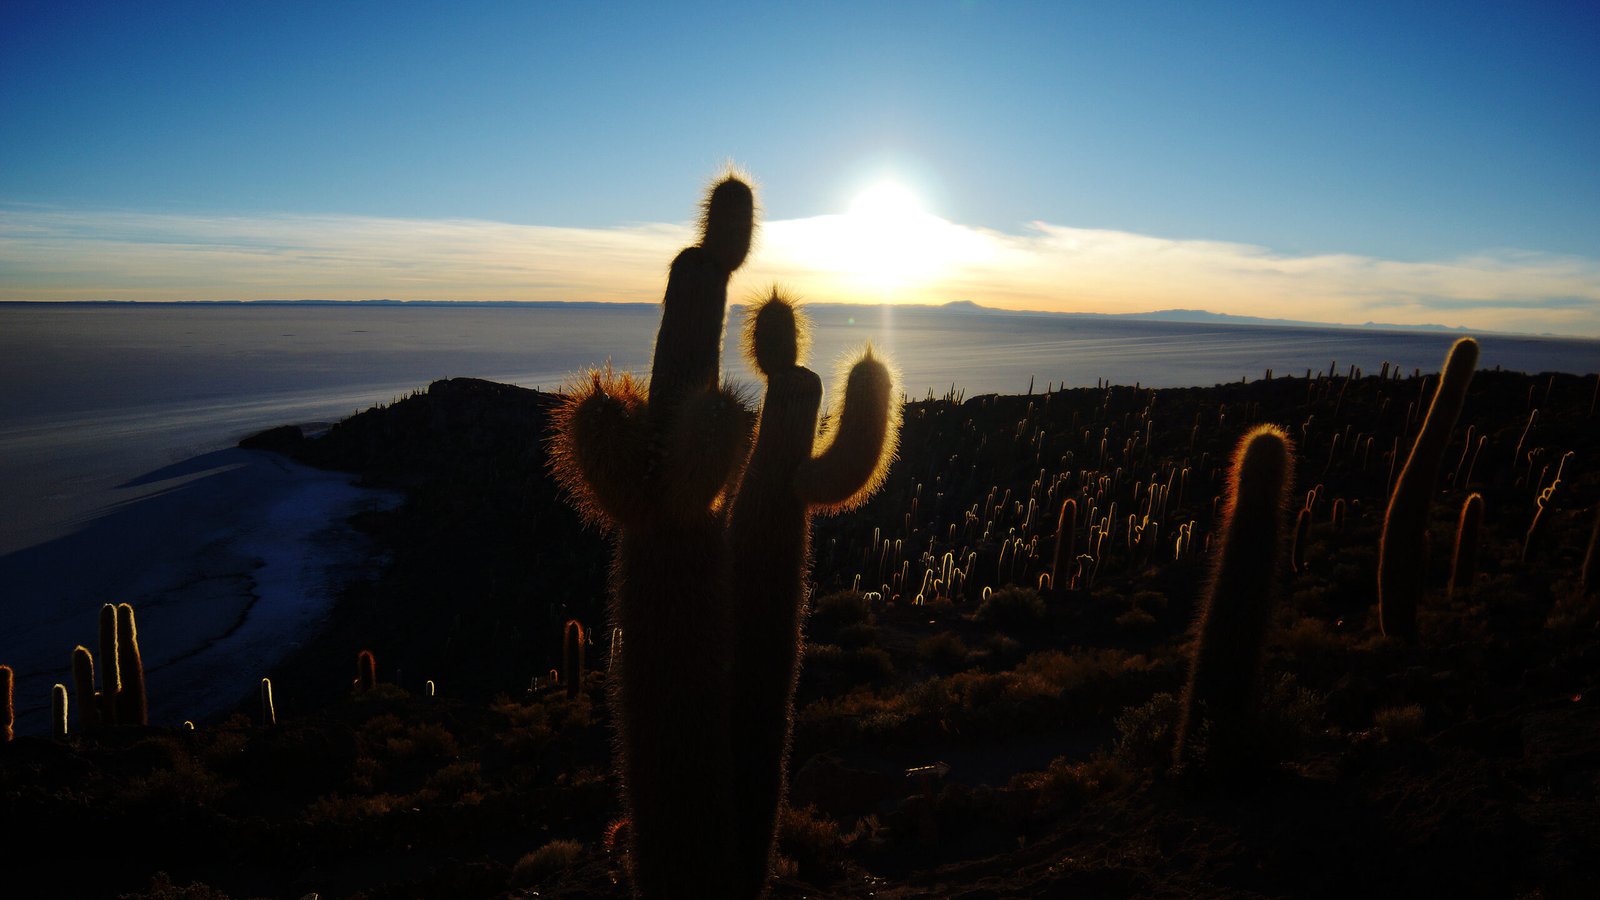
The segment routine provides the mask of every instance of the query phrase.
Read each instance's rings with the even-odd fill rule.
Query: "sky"
[[[0,300],[200,299],[659,300],[666,263],[687,242],[702,189],[731,161],[756,179],[763,221],[758,247],[733,289],[751,295],[776,280],[813,302],[951,302],[1079,312],[1132,312],[1176,308],[1337,323],[1384,322],[1600,336],[1600,3],[1572,3],[728,3],[113,3],[10,0],[0,6]]]

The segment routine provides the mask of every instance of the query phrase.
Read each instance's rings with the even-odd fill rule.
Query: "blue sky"
[[[427,295],[443,299],[638,299],[660,289],[654,254],[681,237],[701,184],[730,158],[759,178],[771,259],[757,258],[751,274],[796,280],[819,299],[973,300],[1034,308],[1123,311],[1181,306],[1332,321],[1412,321],[1600,335],[1600,7],[1593,3],[1045,4],[1002,3],[657,5],[550,3],[11,3],[0,11],[0,299]],[[886,249],[901,265],[889,275],[818,249],[842,231],[864,235],[857,197],[885,179],[902,185],[912,204],[887,222],[948,264],[918,268],[914,245]]]

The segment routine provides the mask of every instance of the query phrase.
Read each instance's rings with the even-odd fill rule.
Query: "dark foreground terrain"
[[[880,495],[852,515],[817,521],[812,605],[776,897],[1363,896],[1599,897],[1600,884],[1600,610],[1586,563],[1600,501],[1600,438],[1596,378],[1478,372],[1443,463],[1432,510],[1420,647],[1383,638],[1375,616],[1377,549],[1387,496],[1438,379],[1333,371],[1197,389],[1085,388],[1026,396],[926,399],[907,404],[901,457]],[[291,429],[260,436],[253,443],[410,492],[407,505],[360,522],[386,547],[387,563],[344,597],[319,638],[273,673],[240,673],[242,696],[271,675],[278,723],[265,726],[253,698],[227,721],[74,734],[62,743],[24,736],[0,749],[6,897],[626,897],[606,699],[605,536],[582,529],[545,474],[544,444],[553,395],[460,379],[348,420],[313,441]],[[1170,771],[1173,735],[1227,462],[1239,435],[1261,421],[1283,425],[1297,444],[1297,482],[1310,525],[1285,569],[1267,647],[1258,772],[1228,785],[1180,779]],[[1469,491],[1483,494],[1486,516],[1474,571],[1450,586],[1457,513]],[[569,617],[588,627],[587,671],[568,697],[561,632]],[[351,685],[358,650],[375,654],[380,685],[363,693]],[[1067,497],[1077,504],[1069,544],[1057,562],[1058,513]]]

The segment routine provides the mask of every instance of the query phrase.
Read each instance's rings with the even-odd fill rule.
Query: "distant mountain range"
[[[1188,309],[1172,309],[1133,313],[1063,312],[1003,309],[984,306],[971,301],[959,300],[940,305],[924,304],[898,304],[903,308],[915,308],[954,314],[1096,319],[1101,320],[1136,320],[1204,324],[1439,332],[1462,334],[1505,333],[1488,330],[1437,324],[1400,324],[1368,322],[1359,324],[1335,323],[1247,316]],[[318,306],[449,306],[565,308],[651,307],[654,303],[594,301],[483,301],[370,299],[350,300],[277,300],[127,301],[62,301],[83,305],[130,305],[138,303],[158,303],[164,305],[295,305]],[[829,307],[866,307],[870,304],[833,304]],[[20,304],[29,301],[0,301],[0,306]],[[1534,336],[1565,337],[1546,332]]]

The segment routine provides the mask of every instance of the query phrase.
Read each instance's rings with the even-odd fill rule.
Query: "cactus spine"
[[[1480,533],[1485,503],[1479,493],[1473,492],[1464,501],[1459,515],[1451,569],[1451,576],[1447,597],[1454,598],[1459,593],[1464,596],[1471,595],[1477,564]]]
[[[1240,775],[1255,755],[1254,737],[1264,642],[1278,581],[1294,467],[1293,448],[1286,434],[1275,426],[1262,424],[1245,435],[1236,451],[1230,473],[1222,519],[1221,546],[1199,615],[1188,683],[1185,691],[1175,759],[1180,769],[1201,769],[1221,775]]]
[[[736,822],[735,896],[759,896],[768,878],[778,810],[784,792],[801,634],[807,600],[804,582],[810,555],[810,511],[815,508],[833,511],[851,508],[876,489],[893,455],[898,429],[892,372],[868,347],[843,376],[842,399],[837,397],[827,447],[814,456],[822,389],[821,379],[801,364],[807,325],[790,300],[776,290],[747,316],[746,352],[767,383],[753,450],[730,515],[727,540],[732,566],[734,640],[731,729]]]
[[[754,897],[764,889],[784,775],[809,555],[809,512],[850,508],[878,485],[893,451],[898,422],[888,367],[868,350],[847,373],[842,401],[830,418],[830,441],[813,456],[822,391],[820,378],[799,364],[807,336],[791,304],[776,293],[747,317],[746,350],[768,383],[753,450],[751,414],[718,380],[728,278],[748,253],[754,217],[754,196],[744,181],[730,175],[714,187],[705,206],[701,244],[681,251],[670,272],[647,391],[628,375],[596,370],[574,389],[556,417],[551,456],[554,471],[582,515],[616,533],[611,617],[627,640],[614,646],[612,690],[618,717],[620,761],[629,815],[635,891],[646,897]]]
[[[1378,589],[1380,622],[1383,633],[1409,644],[1418,642],[1416,611],[1423,589],[1427,518],[1443,452],[1462,408],[1478,358],[1478,344],[1471,338],[1461,338],[1452,345],[1439,384],[1410,454],[1394,486],[1385,517],[1379,551]]]

